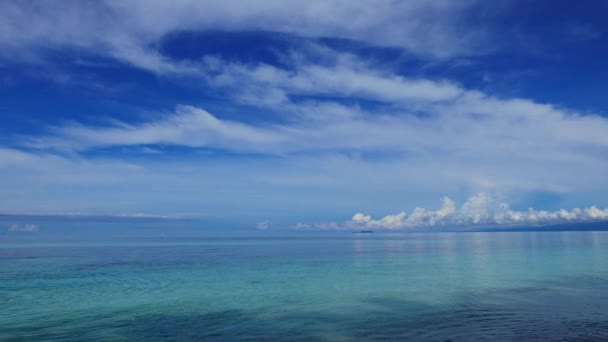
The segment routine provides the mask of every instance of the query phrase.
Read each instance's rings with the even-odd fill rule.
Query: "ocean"
[[[42,239],[0,236],[0,341],[179,341],[206,340],[216,341],[255,340],[280,341],[369,341],[380,340],[453,341],[608,340],[608,232],[495,232],[324,234],[307,232],[287,234],[264,232],[240,235],[183,237],[47,238]]]

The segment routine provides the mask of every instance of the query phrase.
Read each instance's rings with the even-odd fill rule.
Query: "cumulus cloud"
[[[12,224],[8,229],[8,231],[13,232],[37,232],[39,227],[33,224],[22,224],[24,225],[16,224]]]
[[[368,215],[356,212],[350,220],[340,224],[333,222],[310,224],[296,224],[295,229],[341,230],[350,229],[377,229],[396,230],[410,228],[441,227],[480,226],[542,225],[575,222],[587,222],[608,220],[608,208],[600,209],[595,206],[583,209],[576,208],[571,210],[561,209],[557,211],[547,211],[530,208],[526,211],[517,211],[510,209],[509,205],[488,193],[483,192],[472,196],[458,207],[454,201],[447,197],[442,197],[442,205],[440,209],[433,210],[417,207],[409,215],[405,212],[385,216],[379,219],[375,219]]]

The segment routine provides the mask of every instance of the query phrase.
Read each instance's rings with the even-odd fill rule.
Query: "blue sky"
[[[259,1],[236,2],[182,0],[171,4],[160,1],[75,1],[49,2],[9,1],[0,3],[0,212],[14,214],[152,215],[178,217],[209,217],[227,222],[246,222],[263,230],[278,227],[321,228],[400,228],[457,224],[520,224],[607,219],[608,121],[606,90],[608,42],[607,2],[527,1]]]

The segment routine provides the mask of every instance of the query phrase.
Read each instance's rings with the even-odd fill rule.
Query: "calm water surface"
[[[608,232],[518,232],[511,233],[361,234],[279,236],[187,238],[60,241],[26,241],[0,235],[0,341],[71,340],[75,341],[142,340],[227,340],[325,340],[329,341],[410,340],[440,341],[499,340],[608,340]]]

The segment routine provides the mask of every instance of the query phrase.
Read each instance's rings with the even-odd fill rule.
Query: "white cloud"
[[[198,147],[211,147],[235,151],[277,154],[337,149],[364,150],[383,149],[412,152],[422,151],[458,153],[495,158],[499,153],[514,154],[526,158],[580,159],[608,148],[608,119],[601,116],[575,112],[521,98],[502,99],[464,88],[449,82],[424,79],[410,79],[388,71],[377,71],[352,56],[337,55],[337,64],[320,66],[301,62],[291,71],[265,65],[249,66],[228,63],[217,60],[208,61],[207,80],[213,86],[230,87],[233,94],[246,102],[280,114],[285,123],[253,125],[231,120],[224,120],[202,109],[189,106],[177,106],[176,112],[159,120],[135,124],[119,123],[109,127],[86,126],[73,124],[52,128],[50,136],[32,140],[29,145],[41,148],[50,147],[77,150],[108,146],[156,144],[171,144]],[[357,103],[365,100],[377,101],[385,105],[379,109],[366,109]],[[356,103],[348,105],[322,97],[348,97]],[[311,100],[295,101],[292,96],[311,95]]]
[[[166,114],[159,119],[135,123],[116,123],[110,126],[88,126],[73,123],[50,129],[48,135],[31,139],[26,145],[44,150],[82,151],[109,146],[171,145],[210,148],[236,152],[251,153],[300,159],[299,154],[330,154],[343,153],[354,159],[366,154],[385,154],[393,162],[370,167],[380,174],[387,171],[379,168],[393,168],[428,183],[440,180],[449,184],[484,190],[524,189],[564,193],[579,191],[600,191],[608,188],[602,170],[608,169],[605,154],[608,150],[608,119],[598,115],[575,112],[521,98],[498,98],[443,81],[437,82],[425,79],[409,79],[387,71],[377,71],[348,55],[347,62],[322,66],[324,77],[312,75],[308,70],[316,68],[305,62],[288,71],[267,66],[248,66],[217,62],[210,79],[239,79],[237,88],[232,81],[224,81],[221,86],[234,87],[234,95],[247,93],[247,89],[266,89],[282,94],[273,100],[257,102],[256,106],[279,115],[279,123],[261,122],[257,124],[223,119],[202,109],[189,106],[178,106],[174,113]],[[358,104],[363,98],[384,103],[378,108],[371,109]],[[412,182],[394,172],[395,186],[406,186]],[[348,96],[354,103],[349,105],[322,97]],[[316,96],[307,101],[294,101],[291,96],[304,94]]]
[[[535,199],[529,195],[539,191],[552,194],[563,207],[588,207],[594,203],[605,206],[605,167],[573,163],[533,165],[519,162],[512,164],[516,159],[494,165],[490,162],[478,161],[470,165],[448,155],[441,160],[408,156],[378,160],[338,154],[291,155],[286,157],[262,157],[216,158],[212,155],[192,153],[179,158],[163,154],[125,160],[81,157],[77,155],[60,156],[42,151],[34,153],[0,148],[0,184],[5,199],[0,206],[0,213],[53,214],[71,212],[105,215],[143,212],[161,216],[179,217],[200,216],[201,212],[210,217],[232,217],[234,212],[251,220],[263,215],[274,221],[286,221],[281,213],[289,213],[301,220],[322,215],[329,220],[347,216],[356,208],[364,208],[369,212],[399,212],[401,208],[428,207],[443,194],[457,194],[489,189],[501,192],[517,206],[525,206]],[[454,217],[453,212],[462,206],[444,198],[442,207],[428,220],[442,222],[442,217]],[[335,229],[336,224],[323,224],[316,228]],[[577,217],[576,210],[559,215]],[[519,214],[513,214],[503,220],[515,220]],[[572,177],[577,172],[584,172],[585,177]],[[588,214],[598,216],[592,209]]]
[[[14,232],[37,232],[39,227],[33,224],[26,224],[22,225],[16,224],[12,224],[8,229],[9,231]]]
[[[77,152],[112,146],[145,146],[170,145],[217,149],[241,153],[253,153],[270,158],[253,167],[250,159],[246,168],[237,161],[214,163],[214,177],[248,179],[247,171],[259,171],[260,179],[278,188],[322,186],[340,198],[339,203],[353,203],[353,198],[342,198],[340,194],[367,193],[390,193],[395,202],[401,189],[417,189],[430,197],[465,189],[471,193],[482,191],[497,191],[511,195],[540,191],[552,193],[574,200],[584,198],[598,199],[608,188],[603,170],[608,169],[608,161],[605,157],[608,147],[608,119],[597,115],[575,112],[521,98],[497,98],[447,82],[406,78],[386,70],[377,70],[352,56],[337,55],[335,64],[316,66],[299,60],[292,71],[261,65],[238,65],[216,60],[207,61],[210,80],[224,79],[219,84],[242,96],[249,89],[261,89],[275,92],[274,100],[250,103],[279,116],[278,121],[253,124],[248,121],[228,120],[193,106],[178,106],[174,112],[138,123],[115,122],[107,126],[84,125],[76,123],[50,128],[48,135],[29,139],[26,146],[36,148],[43,161],[60,169],[88,169],[83,174],[99,174],[100,178],[122,179],[118,169],[126,168],[138,184],[137,174],[145,173],[155,182],[161,182],[168,176],[155,174],[163,165],[148,162],[144,169],[135,162],[123,163],[104,161],[98,172],[88,171],[98,165],[78,156],[74,165],[53,155],[57,151]],[[0,166],[19,168],[18,160],[39,158],[30,153],[7,149],[0,159]],[[488,215],[481,206],[470,203],[465,210],[482,222]],[[364,99],[376,101],[384,105],[373,109],[357,104]],[[348,104],[329,99],[338,96],[347,97],[355,103]],[[298,102],[292,98],[302,94],[314,96],[308,100]],[[308,70],[323,67],[323,78]],[[179,182],[199,182],[192,174]],[[446,215],[454,210],[448,203],[440,215]],[[410,220],[427,214],[419,210]],[[358,79],[356,87],[351,84],[353,77]],[[65,172],[57,172],[54,177],[61,177]],[[231,79],[239,79],[238,87]],[[429,220],[441,220],[433,215]]]
[[[508,204],[500,201],[490,194],[481,192],[471,197],[460,206],[456,207],[455,202],[447,197],[442,198],[443,206],[437,210],[430,210],[418,207],[409,214],[403,212],[393,215],[387,215],[379,219],[373,219],[371,216],[356,212],[350,220],[340,224],[333,222],[310,224],[299,223],[294,228],[299,229],[318,229],[322,230],[333,229],[339,230],[378,229],[394,230],[412,228],[437,227],[488,226],[536,225],[551,224],[574,222],[588,222],[608,220],[608,208],[602,210],[594,206],[583,209],[576,208],[570,211],[562,209],[552,212],[530,208],[526,211],[515,211],[510,209]]]
[[[49,137],[31,138],[27,143],[30,147],[43,148],[49,147],[68,150],[85,150],[98,147],[139,145],[152,144],[164,144],[200,147],[213,147],[249,151],[267,146],[271,147],[280,144],[283,138],[280,131],[258,128],[238,122],[223,120],[217,118],[204,110],[189,106],[178,106],[175,113],[161,120],[132,125],[115,120],[112,127],[88,127],[75,123],[60,127],[50,128],[54,135]]]
[[[409,78],[376,69],[348,54],[338,54],[330,50],[320,52],[332,61],[326,65],[311,64],[301,60],[305,57],[292,57],[290,61],[296,70],[287,70],[264,64],[253,66],[227,62],[211,57],[206,57],[200,69],[210,84],[224,86],[238,87],[239,92],[252,92],[254,96],[243,98],[250,102],[264,104],[284,105],[287,100],[286,95],[323,95],[349,97],[387,102],[410,106],[418,102],[437,102],[454,100],[463,94],[464,90],[455,84],[445,81],[435,81]],[[308,49],[317,50],[322,49],[314,46]],[[258,95],[266,95],[260,100]]]
[[[322,223],[309,224],[303,223],[298,223],[293,227],[300,230],[338,230],[343,229],[340,225],[334,222],[324,222]]]
[[[163,74],[184,72],[207,84],[227,90],[238,101],[280,115],[275,123],[227,118],[190,106],[177,106],[175,112],[140,122],[117,122],[104,126],[74,123],[48,129],[48,135],[29,139],[24,150],[0,148],[0,184],[10,199],[2,208],[40,208],[45,210],[87,205],[108,208],[115,211],[149,212],[146,203],[162,208],[161,197],[170,196],[172,201],[204,203],[208,212],[217,194],[223,195],[224,211],[232,210],[235,195],[244,208],[282,206],[290,209],[303,203],[318,208],[388,205],[405,196],[409,202],[422,193],[427,197],[460,191],[498,190],[503,192],[542,191],[580,200],[593,194],[600,199],[608,189],[604,173],[608,168],[608,118],[586,113],[579,113],[520,98],[497,98],[450,82],[411,77],[382,69],[349,55],[326,51],[325,64],[314,64],[299,55],[288,61],[292,68],[283,69],[267,65],[243,65],[212,58],[197,62],[175,62],[152,49],[161,38],[174,31],[196,29],[265,29],[317,36],[334,36],[358,39],[377,44],[400,45],[418,53],[439,57],[468,53],[470,41],[459,30],[451,31],[450,20],[426,20],[428,16],[449,19],[470,5],[448,1],[387,3],[327,2],[248,2],[241,5],[209,0],[205,4],[185,2],[124,2],[64,2],[57,4],[14,2],[0,3],[0,49],[15,60],[15,51],[35,56],[35,50],[49,48],[76,48],[106,54],[144,69]],[[560,218],[601,217],[602,210],[545,212],[490,212],[482,195],[462,207],[445,197],[442,209],[433,212],[420,208],[409,214],[390,215],[377,221],[363,214],[352,221],[373,222],[389,227],[425,222],[433,225],[462,216],[466,222],[543,220],[556,215]],[[207,148],[264,155],[267,159],[255,161],[209,160],[162,161],[162,152],[143,160],[115,160],[85,157],[79,153],[102,147],[135,146],[142,151],[162,151],[156,145],[170,145]],[[95,196],[95,201],[78,201],[82,195]],[[270,189],[275,191],[276,198],[260,196]],[[334,229],[336,224],[327,223],[316,228]],[[373,109],[364,105],[367,100],[379,104]],[[60,191],[62,198],[52,198]]]
[[[0,48],[7,54],[19,53],[35,60],[37,51],[62,47],[84,49],[94,53],[112,56],[140,68],[160,73],[193,72],[193,68],[187,64],[171,61],[154,49],[158,42],[172,32],[195,30],[260,30],[289,33],[307,37],[332,37],[352,39],[379,45],[402,47],[414,53],[439,58],[483,53],[495,48],[484,29],[462,23],[459,19],[464,13],[478,6],[484,6],[483,2],[470,0],[465,1],[421,0],[398,2],[392,1],[356,2],[340,0],[308,1],[264,1],[260,0],[233,2],[214,0],[199,1],[189,0],[174,1],[170,4],[163,1],[100,1],[91,3],[67,0],[59,4],[42,2],[1,2],[0,7]]]
[[[268,230],[270,228],[271,224],[269,221],[261,221],[256,223],[256,229],[259,230]]]

